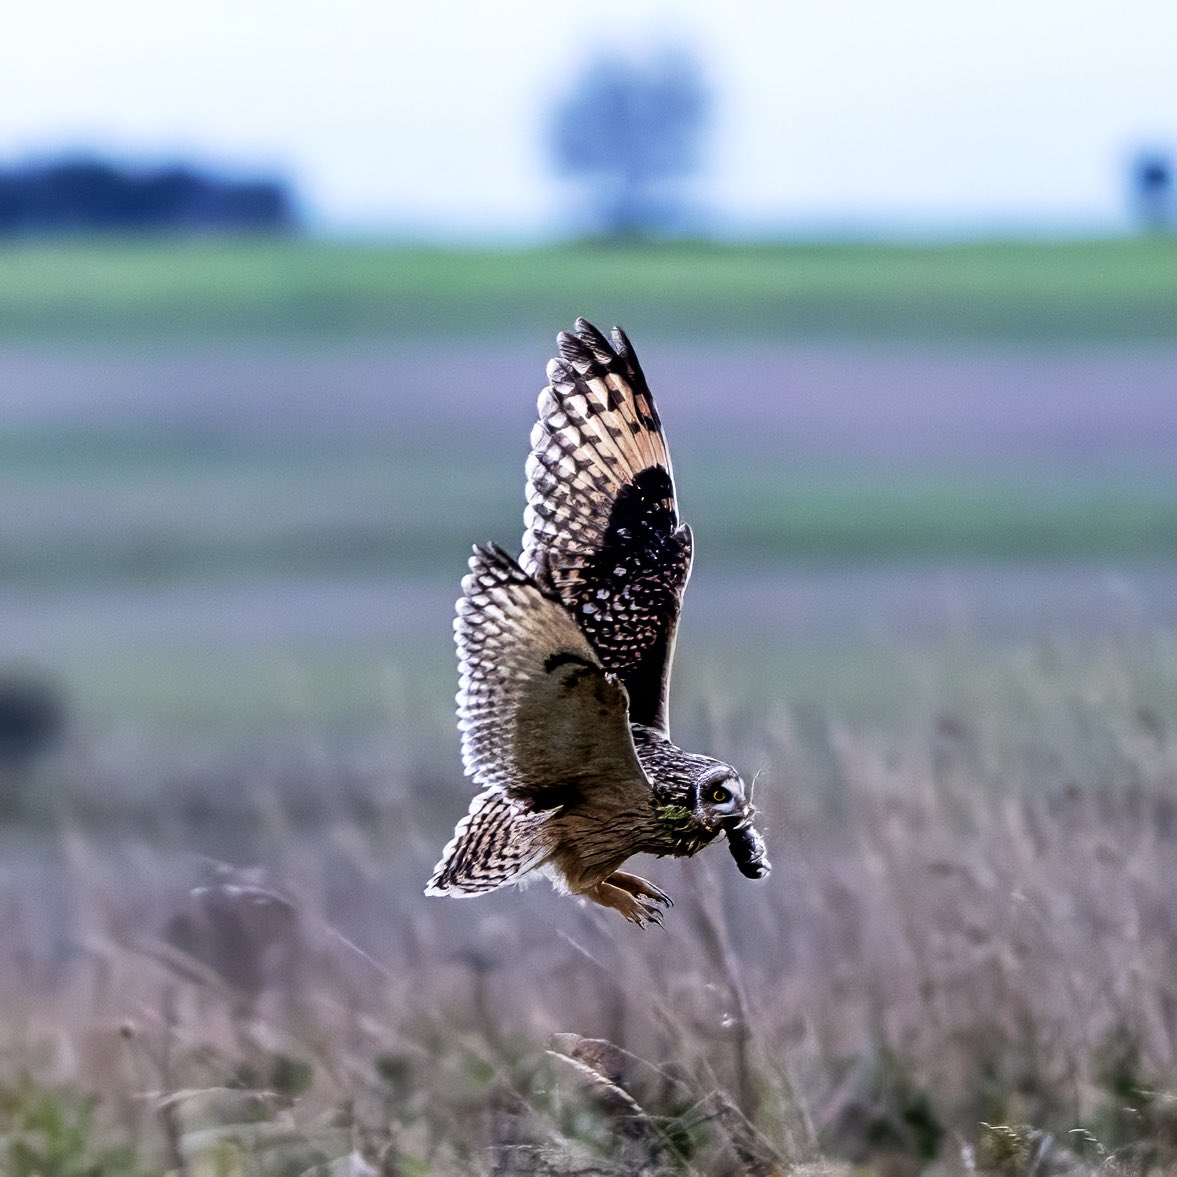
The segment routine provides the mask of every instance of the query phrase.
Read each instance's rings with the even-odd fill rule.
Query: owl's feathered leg
[[[616,910],[629,921],[643,927],[652,922],[661,926],[663,921],[659,903],[670,904],[669,896],[639,877],[621,872],[615,872],[605,880],[580,893],[600,905]]]

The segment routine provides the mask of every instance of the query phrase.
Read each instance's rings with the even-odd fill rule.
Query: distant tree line
[[[81,231],[179,231],[202,232],[257,230],[280,231],[294,228],[297,221],[289,185],[275,178],[241,180],[227,178],[188,164],[138,169],[95,158],[70,158],[0,168],[0,235]]]

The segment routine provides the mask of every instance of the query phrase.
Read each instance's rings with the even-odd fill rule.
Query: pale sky
[[[697,204],[717,218],[745,227],[1018,230],[1115,229],[1125,223],[1125,163],[1140,144],[1177,150],[1177,1],[1151,0],[782,0],[776,3],[517,0],[406,5],[379,0],[98,0],[0,0],[0,164],[68,148],[110,150],[143,160],[189,155],[239,169],[278,168],[294,179],[317,226],[339,231],[421,230],[465,236],[543,233],[557,223],[568,192],[547,167],[543,136],[552,103],[599,50],[619,50],[641,57],[668,43],[697,53],[716,99],[705,165],[693,187]]]

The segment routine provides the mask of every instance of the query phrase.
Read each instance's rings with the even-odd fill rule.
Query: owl
[[[629,339],[615,327],[611,342],[581,318],[572,333],[560,332],[540,398],[526,471],[525,532],[518,560],[495,544],[474,547],[454,623],[460,675],[457,709],[464,768],[479,790],[446,847],[425,892],[430,895],[474,896],[545,874],[558,890],[615,910],[637,926],[660,922],[671,897],[653,883],[619,868],[634,854],[690,856],[723,835],[739,870],[750,879],[766,876],[770,867],[746,786],[731,764],[680,749],[670,740],[668,695],[677,624],[692,561],[692,531],[679,521],[671,462],[657,409]]]

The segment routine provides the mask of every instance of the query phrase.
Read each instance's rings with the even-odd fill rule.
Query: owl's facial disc
[[[705,772],[696,782],[696,814],[701,823],[710,830],[714,830],[735,819],[741,818],[748,809],[742,779],[730,766],[718,764]]]

